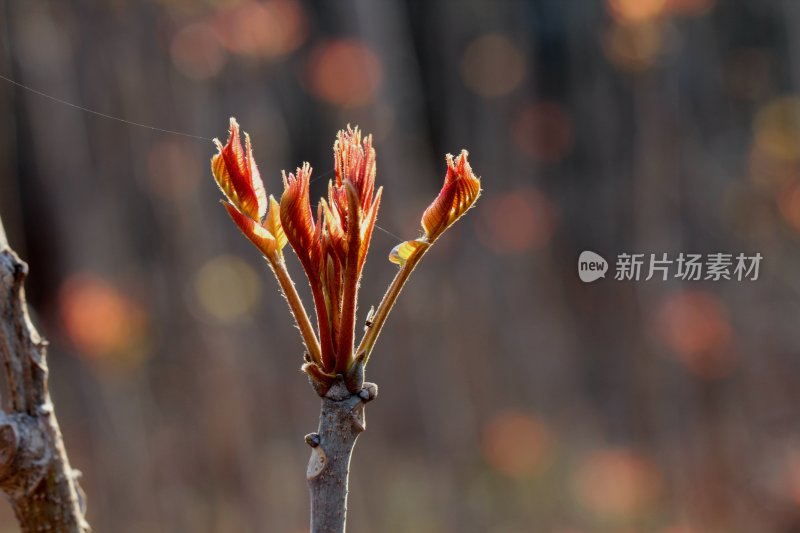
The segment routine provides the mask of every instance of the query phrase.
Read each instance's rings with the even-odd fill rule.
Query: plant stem
[[[400,268],[381,301],[356,351],[357,363],[362,362],[366,365],[375,343],[386,320],[403,287],[416,266],[433,243],[423,243],[407,260]]]
[[[313,448],[308,466],[307,475],[311,504],[311,533],[345,533],[346,522],[349,468],[352,453],[357,436],[366,429],[364,410],[365,404],[377,396],[377,387],[371,383],[364,383],[363,389],[355,395],[349,392],[340,374],[336,381],[322,400],[318,433],[306,435],[306,442]]]
[[[282,258],[268,258],[273,271],[275,274],[284,295],[289,305],[296,322],[298,326],[312,360],[321,365],[322,361],[319,341],[318,341],[312,325],[293,282]]]

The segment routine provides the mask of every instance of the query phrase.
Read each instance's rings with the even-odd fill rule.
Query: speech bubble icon
[[[588,283],[604,277],[608,269],[608,263],[603,257],[596,253],[588,250],[581,253],[578,260],[578,273],[580,278],[583,282]]]

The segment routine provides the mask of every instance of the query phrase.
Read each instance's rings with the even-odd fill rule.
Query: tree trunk
[[[84,517],[82,492],[76,478],[78,472],[71,469],[50,398],[47,382],[46,341],[40,337],[30,321],[25,300],[23,285],[28,266],[9,248],[0,220],[0,357],[3,362],[8,393],[0,419],[0,487],[10,500],[23,532],[82,533],[91,530]]]
[[[358,394],[350,394],[341,375],[322,399],[320,418],[318,433],[312,433],[306,436],[306,441],[312,448],[307,473],[311,504],[311,533],[345,533],[349,468],[353,448],[358,435],[366,429],[364,405],[375,398],[377,394],[377,385],[365,382],[363,388]]]

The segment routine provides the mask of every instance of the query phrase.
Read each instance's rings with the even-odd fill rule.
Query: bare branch
[[[366,429],[364,409],[365,404],[377,397],[377,386],[372,383],[363,383],[363,388],[356,394],[350,393],[340,374],[337,380],[322,399],[319,428],[317,432],[306,435],[305,440],[312,450],[307,470],[307,478],[311,502],[311,533],[345,533],[349,470],[352,451],[358,435]]]
[[[70,466],[51,401],[47,384],[46,341],[40,337],[29,318],[23,285],[29,267],[9,248],[0,220],[0,358],[2,358],[9,394],[0,417],[0,487],[10,498],[23,532],[53,531],[75,533],[88,532],[90,528],[84,517],[82,492],[76,478],[78,474]]]

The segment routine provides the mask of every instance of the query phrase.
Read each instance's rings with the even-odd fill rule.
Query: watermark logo
[[[735,254],[724,253],[695,254],[682,252],[674,256],[667,254],[621,253],[617,255],[614,270],[614,281],[647,281],[654,278],[663,281],[674,279],[685,281],[758,281],[763,256],[759,253],[749,255],[742,253]],[[588,283],[603,277],[609,268],[605,258],[591,251],[582,251],[578,261],[578,272],[581,280]]]
[[[608,268],[608,263],[603,257],[596,253],[588,250],[581,253],[578,260],[578,273],[581,280],[586,283],[592,282],[600,278],[604,278]]]

